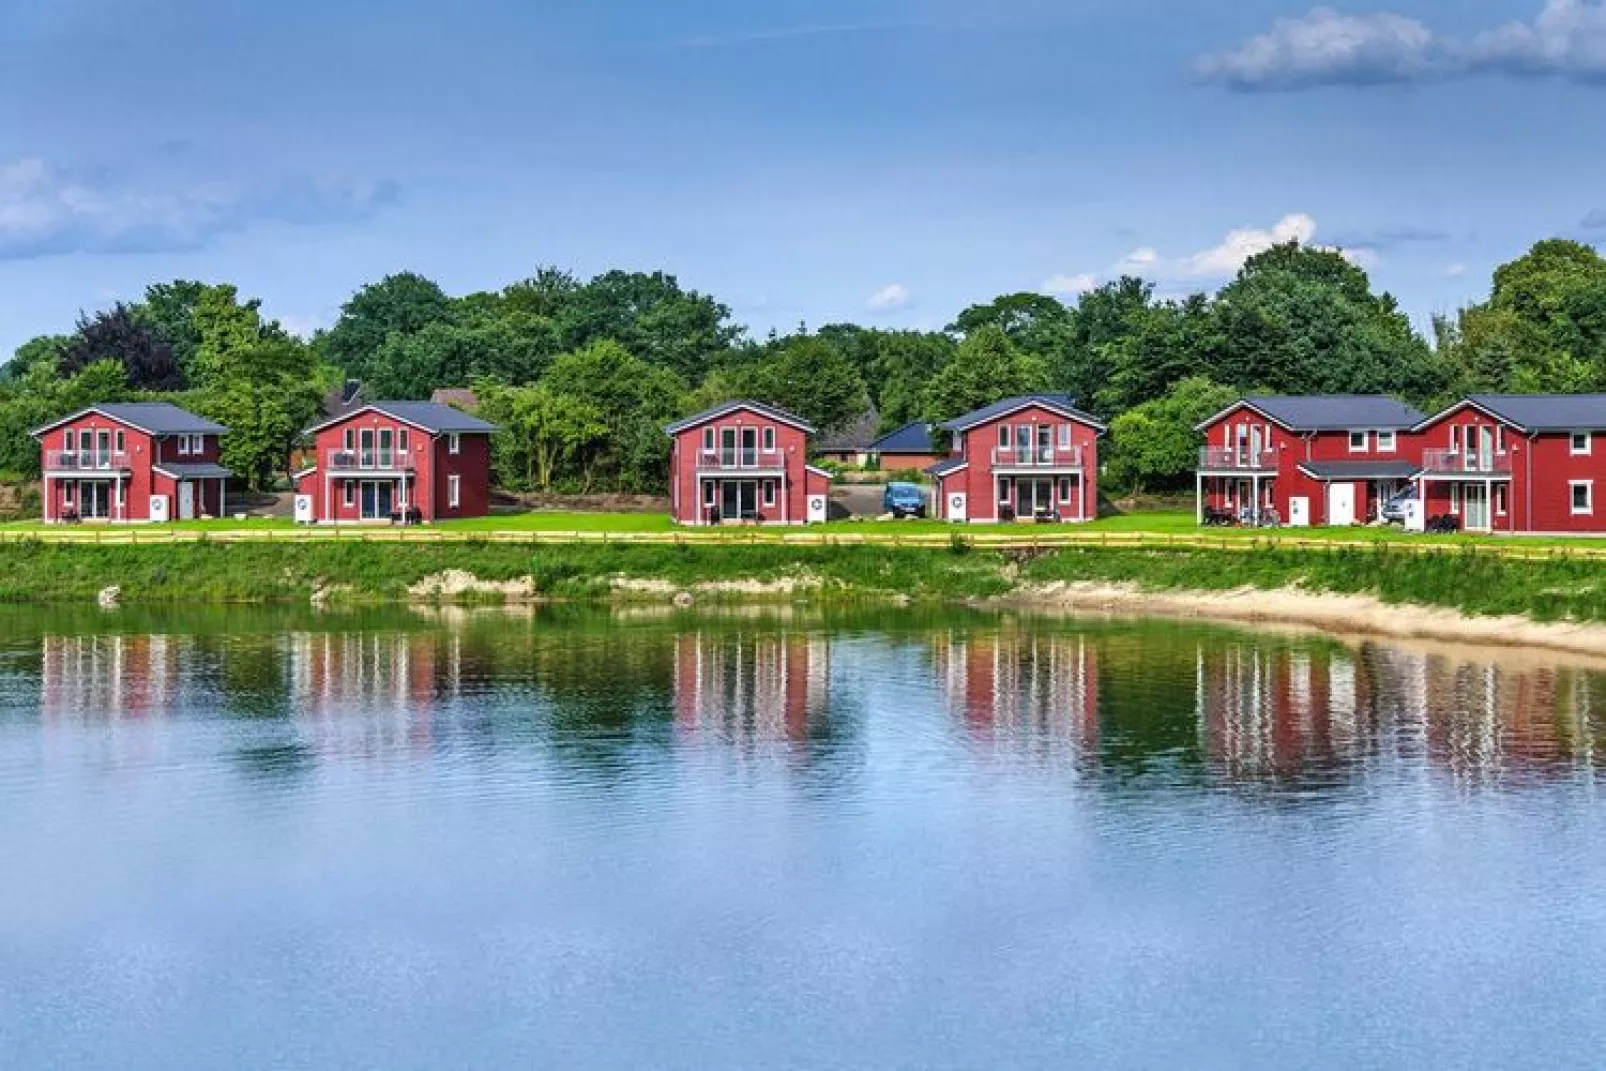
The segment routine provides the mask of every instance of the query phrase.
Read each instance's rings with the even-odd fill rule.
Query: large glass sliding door
[[[394,481],[377,481],[365,480],[360,483],[361,518],[365,520],[389,519],[395,508]]]
[[[721,519],[732,520],[749,519],[757,516],[758,506],[758,482],[754,480],[729,480],[721,482],[720,505]]]

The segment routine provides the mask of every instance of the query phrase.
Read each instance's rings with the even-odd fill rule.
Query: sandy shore
[[[1606,657],[1606,624],[1540,623],[1521,616],[1493,617],[1470,616],[1451,609],[1385,603],[1374,597],[1315,593],[1292,589],[1236,589],[1218,592],[1151,591],[1132,585],[1080,582],[1025,586],[1011,594],[985,603],[990,606],[1043,610],[1061,609],[1242,622],[1263,622],[1306,626],[1343,635],[1363,634],[1404,639],[1422,639],[1503,647],[1529,647]]]

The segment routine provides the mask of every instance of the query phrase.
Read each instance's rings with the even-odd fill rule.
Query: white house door
[[[191,520],[195,516],[194,485],[191,481],[182,481],[177,485],[178,491],[178,519],[183,520]]]
[[[1328,524],[1334,526],[1346,526],[1355,524],[1355,485],[1351,483],[1335,483],[1328,486]]]
[[[1306,497],[1291,497],[1289,503],[1290,510],[1289,523],[1292,527],[1308,527],[1310,523],[1310,499]]]

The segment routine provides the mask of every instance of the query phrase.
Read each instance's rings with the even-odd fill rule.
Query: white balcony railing
[[[1277,467],[1277,452],[1273,450],[1256,451],[1231,447],[1207,447],[1201,448],[1199,466],[1201,470],[1275,471]]]
[[[1079,469],[1083,467],[1081,447],[1058,447],[1037,446],[1033,447],[994,447],[992,453],[992,463],[995,468],[1066,469]]]
[[[85,451],[54,451],[47,454],[44,466],[51,471],[86,472],[91,471],[120,471],[129,469],[128,455],[124,452],[89,450]]]
[[[1444,450],[1426,450],[1423,455],[1423,470],[1430,474],[1454,474],[1505,475],[1512,473],[1512,462],[1509,453],[1499,452]]]
[[[700,471],[737,473],[781,470],[784,466],[784,456],[777,450],[739,449],[719,451],[704,451],[698,454],[697,466]]]
[[[327,451],[325,457],[326,471],[391,472],[402,472],[411,471],[416,467],[408,450],[383,450],[375,448],[354,450],[336,449]]]

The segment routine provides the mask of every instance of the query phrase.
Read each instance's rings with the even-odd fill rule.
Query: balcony
[[[1034,447],[994,447],[992,453],[992,465],[994,469],[1067,470],[1080,470],[1083,466],[1082,447],[1058,447],[1038,446]]]
[[[1230,447],[1205,447],[1200,450],[1199,470],[1212,472],[1229,471],[1240,471],[1250,473],[1262,472],[1273,473],[1277,470],[1277,450],[1255,451]]]
[[[743,449],[719,451],[702,451],[697,458],[697,471],[701,473],[728,475],[779,473],[783,471],[785,464],[784,455],[777,450],[766,451]]]
[[[1478,451],[1428,450],[1423,453],[1423,474],[1429,476],[1441,476],[1464,475],[1478,477],[1509,477],[1512,472],[1512,461],[1509,454]]]
[[[350,472],[388,474],[399,474],[413,471],[415,467],[413,458],[408,451],[371,449],[365,450],[334,449],[325,452],[325,471],[331,473],[346,473]]]
[[[89,450],[85,451],[53,451],[46,454],[44,465],[45,471],[77,474],[100,472],[111,474],[130,471],[129,456],[124,452]]]

